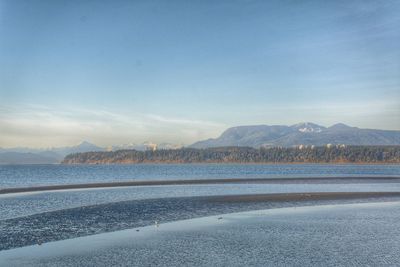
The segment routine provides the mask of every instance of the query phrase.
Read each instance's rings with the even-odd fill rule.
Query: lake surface
[[[0,166],[0,188],[15,187],[22,187],[44,185],[88,183],[141,180],[162,180],[187,179],[230,178],[258,178],[313,177],[352,177],[375,176],[379,177],[396,176],[400,176],[400,165],[348,165],[316,164],[273,165],[253,164],[139,164],[135,165],[6,165]]]

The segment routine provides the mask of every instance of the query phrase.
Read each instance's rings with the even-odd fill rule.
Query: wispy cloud
[[[76,108],[67,108],[33,105],[8,106],[4,105],[0,106],[0,147],[26,146],[37,147],[43,147],[71,145],[87,140],[103,146],[125,143],[140,143],[146,141],[179,143],[190,144],[196,141],[218,136],[227,128],[231,126],[255,124],[285,124],[289,125],[303,121],[310,121],[327,126],[340,122],[359,127],[365,128],[400,129],[400,107],[396,98],[391,100],[359,101],[321,101],[317,103],[282,104],[248,107],[246,112],[239,112],[230,114],[231,120],[224,123],[208,120],[200,120],[155,114],[150,114],[118,111],[102,109]]]
[[[220,123],[213,122],[211,121],[193,120],[180,118],[176,118],[166,117],[158,115],[152,114],[147,114],[146,117],[153,121],[156,121],[164,123],[169,123],[179,125],[183,125],[190,126],[188,125],[195,126],[204,126],[219,127],[224,126]]]
[[[26,105],[17,107],[1,106],[0,123],[0,146],[6,147],[15,146],[29,146],[42,147],[66,145],[74,144],[83,140],[89,140],[100,145],[107,145],[134,142],[139,143],[148,140],[159,142],[185,143],[189,144],[203,138],[207,138],[211,135],[218,135],[227,125],[210,121],[194,120],[183,118],[170,117],[152,114],[114,112],[106,110],[95,110],[79,108],[62,109],[45,106]]]

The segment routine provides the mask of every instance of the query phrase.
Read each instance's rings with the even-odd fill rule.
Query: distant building
[[[269,143],[265,143],[263,144],[259,147],[264,148],[266,149],[276,147]]]
[[[157,144],[153,143],[147,143],[146,146],[146,150],[152,151],[156,151],[157,149]]]

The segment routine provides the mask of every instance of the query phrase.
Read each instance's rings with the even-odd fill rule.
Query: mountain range
[[[97,146],[86,141],[85,141],[75,146],[65,147],[52,148],[48,149],[37,149],[20,147],[12,148],[0,148],[0,164],[53,164],[58,163],[62,161],[66,155],[73,153],[87,152],[94,151],[104,151],[105,149]]]
[[[289,126],[281,125],[264,125],[244,126],[232,127],[223,132],[218,138],[201,141],[194,143],[189,147],[196,148],[223,147],[224,146],[245,146],[258,148],[261,147],[278,147],[276,146],[288,147],[302,145],[312,145],[319,146],[329,144],[362,145],[400,145],[400,131],[388,130],[364,129],[349,126],[342,123],[339,123],[329,127],[326,127],[309,122],[305,122]]]
[[[38,149],[21,147],[11,148],[0,148],[0,164],[53,164],[60,163],[65,157],[67,155],[75,153],[88,152],[127,150],[132,150],[144,151],[155,147],[158,149],[174,149],[181,148],[183,145],[175,145],[167,143],[155,144],[151,142],[145,142],[141,144],[129,144],[117,145],[105,148],[93,144],[86,141],[83,142],[75,146],[44,149]]]

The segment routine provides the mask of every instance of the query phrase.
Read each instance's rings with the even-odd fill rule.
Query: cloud
[[[151,120],[158,121],[158,122],[174,124],[178,125],[195,126],[207,126],[218,127],[222,126],[222,124],[209,121],[196,120],[192,120],[179,118],[170,118],[152,114],[145,115]]]
[[[108,145],[126,143],[140,143],[144,141],[182,143],[189,144],[203,138],[207,138],[212,134],[217,135],[227,127],[223,124],[209,121],[193,120],[182,118],[175,118],[153,114],[112,112],[107,110],[95,110],[79,108],[57,109],[45,106],[31,105],[15,107],[0,106],[0,113],[0,146],[5,147],[20,146],[43,147],[69,145],[77,143],[83,140],[88,140],[100,145]]]
[[[44,147],[73,145],[85,140],[104,146],[126,143],[141,143],[145,141],[191,144],[196,141],[219,136],[226,128],[239,125],[260,124],[284,124],[288,125],[304,121],[311,121],[326,126],[340,122],[363,128],[375,128],[400,130],[400,104],[394,96],[392,100],[356,101],[345,100],[339,101],[328,100],[317,102],[293,104],[280,104],[260,106],[255,105],[220,115],[227,120],[222,123],[210,120],[200,120],[156,114],[148,114],[101,109],[75,108],[58,108],[36,105],[0,106],[0,147],[28,146],[33,147]]]

